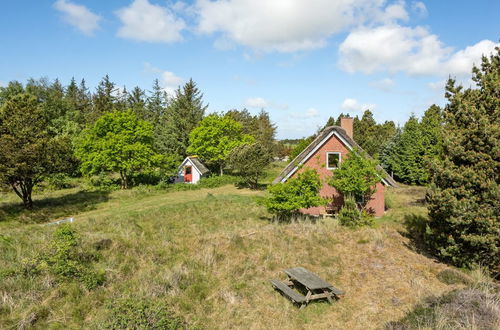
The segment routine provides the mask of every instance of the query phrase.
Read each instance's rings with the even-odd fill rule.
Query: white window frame
[[[341,152],[326,152],[326,168],[329,170],[333,170],[339,168],[337,167],[329,167],[329,165],[328,158],[330,154],[336,154],[340,157],[339,158],[338,164],[340,164],[342,160],[342,157]]]

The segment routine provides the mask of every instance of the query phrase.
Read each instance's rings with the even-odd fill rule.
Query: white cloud
[[[145,72],[152,73],[158,76],[160,86],[170,95],[175,95],[175,91],[184,81],[184,79],[169,71],[163,70],[152,65],[147,62],[144,64]]]
[[[384,91],[391,91],[395,84],[394,80],[389,78],[385,78],[380,80],[370,82],[370,85],[377,89]]]
[[[305,112],[299,113],[291,113],[288,118],[301,119],[310,119],[319,117],[320,113],[319,112],[316,108],[310,107]],[[305,123],[301,123],[301,125],[303,124]]]
[[[427,9],[424,3],[420,1],[413,1],[411,6],[412,10],[416,13],[421,17],[426,17],[428,13]]]
[[[130,6],[122,8],[115,12],[123,24],[118,31],[118,36],[141,41],[154,42],[169,43],[182,40],[181,32],[186,28],[186,24],[182,19],[175,16],[169,8],[151,4],[148,0],[135,0]]]
[[[269,106],[269,101],[266,100],[266,99],[259,97],[255,97],[253,98],[248,98],[245,102],[245,106],[253,108],[265,108]]]
[[[376,105],[374,104],[360,104],[356,99],[350,98],[346,98],[343,102],[341,106],[342,110],[344,110],[354,112],[360,112],[369,109],[373,110],[374,109]]]
[[[308,118],[318,117],[319,115],[319,111],[317,109],[313,108],[310,108],[306,110],[305,117]]]
[[[7,85],[2,81],[0,81],[0,87],[4,87]]]
[[[340,46],[339,51],[340,55],[339,64],[342,69],[349,72],[363,72],[368,74],[379,71],[398,72],[404,72],[410,75],[460,75],[469,73],[473,63],[479,61],[482,53],[488,53],[494,50],[495,43],[488,40],[484,40],[461,51],[454,53],[452,48],[444,46],[437,36],[431,33],[425,28],[418,26],[414,28],[401,26],[397,24],[390,24],[372,28],[362,27],[352,31]]]
[[[67,23],[74,26],[82,32],[87,35],[91,35],[95,30],[99,28],[99,22],[101,19],[101,17],[92,12],[84,6],[76,4],[66,0],[57,0],[53,5],[55,9],[59,11],[63,14],[62,19]]]
[[[288,108],[288,105],[284,104],[279,104],[268,100],[261,97],[255,97],[251,98],[245,99],[244,106],[251,108],[271,108],[284,110]]]
[[[444,69],[448,72],[458,75],[465,75],[471,73],[472,65],[475,64],[476,66],[480,65],[482,56],[483,54],[487,56],[491,54],[494,50],[496,45],[500,46],[500,44],[496,44],[489,40],[482,40],[474,45],[466,47],[465,49],[458,51],[445,63],[446,65]]]
[[[215,34],[225,40],[229,40],[258,51],[268,51],[291,52],[314,49],[325,46],[329,37],[334,34],[342,31],[355,24],[360,24],[367,21],[374,22],[387,22],[397,20],[407,20],[408,16],[403,1],[398,1],[387,6],[385,0],[336,0],[313,0],[309,1],[299,0],[276,1],[262,0],[197,0],[193,9],[198,18],[198,31],[207,34]]]

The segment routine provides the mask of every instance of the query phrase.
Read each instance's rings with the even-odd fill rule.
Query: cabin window
[[[327,152],[327,156],[326,158],[327,164],[327,169],[335,169],[339,167],[341,159],[341,153],[339,152]]]

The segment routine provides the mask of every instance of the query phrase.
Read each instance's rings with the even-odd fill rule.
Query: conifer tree
[[[95,120],[104,114],[112,112],[115,103],[117,99],[116,96],[116,88],[114,83],[110,79],[108,75],[105,75],[96,88],[96,92],[93,96],[93,107],[92,111],[89,115],[88,121],[91,123],[95,122]]]
[[[146,102],[145,97],[145,92],[139,87],[137,86],[133,88],[131,92],[127,94],[127,104],[128,108],[132,110],[136,115],[139,119],[143,120],[147,119],[145,117],[145,106]]]
[[[191,132],[199,123],[203,118],[205,111],[208,106],[203,103],[203,95],[191,78],[182,88],[179,87],[176,91],[175,97],[172,100],[160,125],[155,143],[157,148],[162,154],[169,155],[179,155],[181,158],[187,156],[187,149],[190,144],[189,136]]]
[[[154,125],[156,131],[157,127],[165,114],[169,101],[167,93],[163,90],[159,84],[159,80],[155,79],[153,83],[153,88],[151,92],[149,97],[147,98],[147,102],[145,112],[145,119]]]
[[[456,265],[469,267],[479,264],[487,266],[498,275],[500,271],[500,190],[499,185],[500,157],[500,48],[497,47],[494,54],[489,58],[483,57],[481,67],[473,67],[473,79],[478,87],[465,89],[456,85],[454,79],[449,79],[446,88],[446,97],[449,103],[444,108],[443,158],[433,169],[432,185],[427,197],[430,220],[427,233],[428,241],[440,256]]]

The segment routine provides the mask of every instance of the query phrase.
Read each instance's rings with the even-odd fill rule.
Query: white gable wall
[[[191,166],[192,168],[192,179],[191,183],[196,183],[200,180],[202,176],[198,169],[195,166],[191,161],[190,159],[186,158],[179,168],[176,179],[175,178],[175,183],[184,183],[184,170],[185,166]]]

